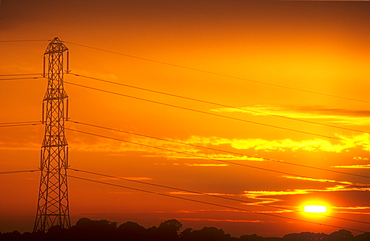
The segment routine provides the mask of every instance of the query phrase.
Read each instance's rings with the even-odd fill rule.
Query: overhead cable
[[[117,85],[144,91],[160,94],[169,96],[188,100],[197,102],[202,103],[214,105],[226,108],[237,109],[242,111],[255,113],[270,116],[302,122],[310,124],[320,125],[323,126],[333,128],[345,130],[359,132],[363,133],[367,133],[367,131],[344,127],[320,123],[312,121],[295,118],[276,114],[267,113],[262,111],[252,110],[250,109],[246,110],[242,107],[238,107],[219,103],[184,96],[169,93],[136,86],[120,83],[99,78],[73,73],[68,73],[76,76],[99,81]]]
[[[68,177],[85,181],[111,186],[137,191],[153,194],[172,198],[188,201],[204,204],[209,205],[225,208],[236,210],[238,211],[254,213],[261,215],[290,220],[319,225],[335,228],[350,230],[360,232],[367,232],[362,230],[339,226],[322,223],[321,223],[305,220],[290,217],[280,216],[275,214],[259,212],[254,212],[250,210],[242,208],[234,207],[232,206],[219,204],[211,202],[198,200],[189,198],[181,197],[169,194],[156,192],[148,190],[130,187],[116,184],[109,183],[101,181],[90,179],[75,176],[71,175],[68,175]]]
[[[267,161],[271,161],[290,165],[298,166],[300,167],[313,169],[317,170],[330,172],[339,174],[343,174],[358,177],[366,178],[370,178],[370,176],[368,176],[356,174],[323,168],[312,166],[296,163],[289,162],[281,160],[254,155],[247,155],[247,154],[230,151],[214,148],[192,144],[187,143],[168,139],[150,136],[129,131],[125,131],[120,129],[113,128],[82,122],[81,121],[69,120],[69,122],[88,126],[107,130],[119,132],[142,137],[154,139],[173,143],[183,145],[214,151],[221,152],[238,156],[243,157],[256,158],[260,158]]]
[[[20,124],[29,124],[36,123],[40,123],[40,121],[20,121],[16,122],[6,122],[0,123],[0,125],[5,125]]]
[[[243,203],[253,203],[255,202],[239,199],[233,198],[225,196],[215,195],[211,193],[206,193],[192,190],[174,187],[166,185],[152,183],[136,180],[106,174],[95,172],[83,170],[72,168],[67,168],[70,170],[99,176],[117,179],[146,185],[158,187],[173,190],[189,193],[205,196],[209,196],[215,198],[223,199],[228,200],[235,201]],[[285,211],[285,210],[297,212],[303,212],[303,211],[296,209],[297,210],[287,208],[283,208],[278,206],[261,203],[257,204],[254,205],[269,207]],[[354,222],[366,224],[370,224],[370,222],[361,221],[359,220],[336,217],[335,216],[322,214],[322,216],[328,217],[330,218],[337,219]]]
[[[20,76],[35,75],[43,75],[40,73],[23,73],[21,74],[1,74],[0,76]]]
[[[18,42],[39,42],[52,41],[50,40],[0,40],[1,43],[5,43]]]
[[[32,172],[36,172],[40,170],[21,170],[19,171],[12,171],[0,172],[0,174],[10,174],[21,173]]]
[[[111,91],[105,90],[98,88],[88,86],[74,83],[66,81],[64,81],[64,83],[72,85],[89,89],[106,93],[120,96],[133,99],[152,103],[167,106],[174,108],[190,111],[213,116],[229,119],[243,122],[248,123],[255,124],[268,127],[284,130],[289,131],[315,136],[317,136],[330,139],[341,140],[343,139],[339,139],[341,138],[324,135],[319,134],[310,132],[293,129],[285,127],[278,126],[247,120],[234,117],[227,116],[209,112],[194,109],[186,107],[161,102],[143,98],[128,95]]]
[[[39,125],[43,124],[39,121],[29,121],[27,122],[8,122],[0,123],[0,128],[5,127],[12,127],[27,126],[32,126]]]
[[[159,64],[170,66],[174,67],[208,74],[215,75],[227,78],[237,79],[260,84],[270,86],[281,88],[308,93],[318,95],[336,98],[353,101],[366,103],[370,103],[370,101],[341,96],[309,90],[287,86],[270,83],[261,81],[253,80],[241,77],[234,76],[210,71],[180,65],[162,61],[137,56],[109,50],[104,49],[81,44],[68,41],[64,41],[64,42],[78,46],[96,50],[123,56],[137,59],[152,62]]]
[[[64,128],[67,130],[84,134],[103,138],[117,141],[124,142],[149,148],[169,152],[181,154],[189,157],[202,159],[207,160],[215,161],[227,164],[245,167],[261,170],[271,172],[287,175],[292,176],[297,176],[297,174],[281,171],[275,170],[268,168],[258,167],[241,163],[240,163],[212,158],[206,157],[202,155],[195,154],[182,151],[173,150],[169,149],[141,143],[126,140],[107,136],[93,133],[89,132],[83,131],[67,128]],[[314,178],[308,176],[300,175],[299,177],[314,179]]]

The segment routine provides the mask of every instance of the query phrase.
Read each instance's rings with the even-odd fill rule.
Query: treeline
[[[86,218],[82,218],[75,225],[68,229],[63,229],[57,226],[50,228],[46,233],[42,232],[30,233],[27,232],[22,234],[17,231],[6,233],[0,233],[0,241],[92,241],[370,241],[370,232],[355,236],[350,231],[344,230],[337,231],[330,234],[305,232],[301,233],[288,234],[281,238],[275,237],[262,237],[255,234],[249,235],[243,235],[237,238],[225,233],[223,230],[213,227],[205,227],[199,230],[195,230],[188,228],[180,232],[182,225],[179,221],[172,219],[161,223],[158,227],[154,226],[147,229],[137,223],[129,221],[118,226],[117,222],[112,222],[105,220],[96,221]]]

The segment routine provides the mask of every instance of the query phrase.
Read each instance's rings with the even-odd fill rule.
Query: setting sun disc
[[[326,206],[318,205],[307,205],[305,206],[304,207],[304,211],[310,213],[323,213],[327,212],[327,208]]]

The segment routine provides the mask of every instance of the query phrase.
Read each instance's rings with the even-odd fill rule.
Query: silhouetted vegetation
[[[0,233],[0,241],[92,241],[370,241],[370,232],[355,236],[348,230],[340,230],[329,234],[305,232],[288,234],[281,238],[277,237],[262,237],[255,234],[247,235],[243,235],[238,238],[234,237],[220,229],[213,227],[204,227],[199,230],[194,230],[190,228],[184,229],[181,233],[182,224],[178,221],[173,219],[163,222],[157,227],[152,227],[146,228],[134,222],[129,221],[118,226],[117,222],[112,222],[105,220],[91,220],[87,218],[81,218],[75,225],[68,229],[63,229],[58,226],[52,227],[45,233],[41,232],[37,233],[31,233],[27,232],[22,234],[17,231],[5,233]]]

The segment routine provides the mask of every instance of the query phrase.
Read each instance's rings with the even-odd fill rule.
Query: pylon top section
[[[57,37],[55,37],[49,44],[44,54],[44,55],[48,54],[59,53],[63,53],[63,52],[68,50],[68,49],[61,40]]]

